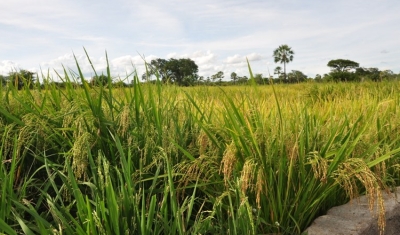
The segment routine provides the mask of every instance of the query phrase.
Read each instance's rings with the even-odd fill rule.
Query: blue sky
[[[246,57],[250,62],[254,73],[261,73],[265,76],[280,64],[275,64],[272,55],[274,49],[283,44],[288,44],[295,52],[294,60],[288,65],[287,70],[299,70],[310,76],[327,73],[329,69],[326,65],[330,59],[348,59],[356,61],[363,67],[376,67],[382,70],[389,69],[396,73],[400,73],[400,0],[345,0],[327,1],[305,0],[301,1],[289,0],[262,1],[250,0],[215,1],[217,0],[187,1],[172,0],[168,1],[154,0],[141,1],[113,0],[84,1],[80,0],[15,0],[0,2],[0,74],[6,75],[13,69],[27,69],[36,72],[49,69],[62,72],[62,65],[75,71],[74,53],[87,76],[93,74],[82,47],[85,47],[96,69],[101,73],[106,67],[105,50],[107,52],[113,76],[122,76],[136,69],[140,75],[144,70],[144,60],[149,61],[156,58],[191,58],[199,67],[199,75],[206,77],[223,70],[227,80],[234,71],[240,76],[248,75]]]

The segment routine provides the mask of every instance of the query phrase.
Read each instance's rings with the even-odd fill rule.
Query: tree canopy
[[[231,81],[232,79],[235,85],[237,78],[238,80],[238,76],[237,73],[233,72],[231,74]]]
[[[103,74],[101,75],[92,77],[91,82],[92,85],[98,86],[102,85],[103,86],[107,85],[110,79],[110,82],[113,80],[107,76]]]
[[[288,75],[289,82],[293,83],[297,83],[306,81],[307,79],[307,74],[306,76],[303,72],[296,70],[292,70]]]
[[[351,60],[343,59],[336,59],[334,60],[330,60],[327,65],[327,66],[331,68],[331,72],[329,74],[329,80],[336,81],[356,81],[360,80],[360,77],[355,73],[353,72],[359,67],[359,63],[355,62]]]
[[[284,74],[286,80],[286,64],[292,61],[293,59],[294,52],[290,46],[289,48],[289,46],[285,44],[278,47],[278,48],[274,50],[273,55],[275,63],[283,63],[284,65]]]
[[[198,71],[198,67],[194,61],[190,59],[176,59],[172,58],[168,60],[159,58],[151,61],[147,66],[148,71],[143,77],[144,79],[148,79],[153,75],[157,77],[162,81],[166,83],[169,82],[175,83],[179,85],[185,85],[183,86],[193,85],[195,81],[197,81],[199,77],[197,73]]]
[[[214,83],[216,80],[220,82],[222,81],[222,78],[224,78],[224,73],[222,71],[218,71],[217,73],[211,76],[211,78],[213,81]]]
[[[369,79],[373,81],[379,81],[380,79],[380,72],[378,68],[366,68],[358,67],[360,68],[356,68],[356,73],[357,75],[362,77],[362,79]]]
[[[274,70],[274,74],[277,74],[278,75],[278,79],[279,78],[282,72],[282,68],[279,66],[277,66]]]
[[[344,59],[337,59],[335,60],[330,60],[327,65],[329,67],[334,71],[341,72],[349,71],[349,70],[358,68],[359,67],[359,63],[350,60]]]
[[[20,71],[10,72],[9,75],[8,79],[12,85],[13,85],[19,89],[19,90],[23,88],[25,86],[29,86],[29,88],[32,88],[36,79],[35,77],[35,73],[32,72],[27,70],[21,69]]]

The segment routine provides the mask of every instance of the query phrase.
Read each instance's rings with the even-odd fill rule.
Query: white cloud
[[[19,70],[19,68],[18,64],[12,61],[6,60],[2,60],[0,64],[0,75],[7,75],[9,73],[13,71]]]
[[[3,15],[0,19],[0,24],[8,25],[19,31],[23,30],[28,31],[37,30],[37,32],[54,32],[60,34],[67,34],[75,27],[67,27],[80,20],[86,20],[87,12],[85,9],[76,6],[73,1],[42,0],[34,1],[24,0],[22,1],[9,1],[2,3],[2,7],[0,9],[0,15]]]
[[[144,58],[140,57],[139,55],[134,57],[130,55],[126,55],[126,56],[119,57],[112,60],[111,63],[113,67],[131,67],[137,65],[144,65],[145,61]]]
[[[240,64],[247,63],[247,59],[249,61],[259,61],[264,59],[264,58],[261,54],[257,53],[251,53],[245,56],[241,56],[237,54],[233,55],[235,56],[227,57],[227,60],[226,58],[225,63],[230,64],[237,64],[242,63]]]
[[[250,61],[259,61],[263,59],[264,57],[261,55],[257,53],[252,53],[246,56],[246,58]]]
[[[192,54],[188,56],[188,58],[192,58],[197,64],[201,66],[216,62],[218,58],[217,57],[214,53],[208,50],[209,51],[197,51]]]
[[[179,54],[175,52],[171,52],[173,53],[168,53],[166,57],[166,58],[170,59],[171,58],[181,58],[181,55],[177,55]]]
[[[106,67],[104,51],[108,52],[112,74],[123,74],[136,68],[139,72],[143,67],[144,61],[138,54],[151,55],[144,58],[148,61],[157,58],[192,58],[199,67],[199,74],[207,76],[220,71],[248,74],[246,58],[250,61],[254,73],[267,73],[268,67],[273,68],[276,64],[266,65],[267,61],[272,61],[272,51],[281,44],[288,44],[295,52],[294,61],[289,64],[288,70],[296,69],[308,73],[325,73],[330,71],[326,64],[330,59],[345,58],[359,62],[362,66],[375,67],[381,66],[381,61],[386,61],[385,67],[399,73],[400,67],[398,61],[400,50],[397,38],[400,33],[400,16],[397,11],[400,5],[397,0],[373,1],[364,2],[339,0],[334,2],[297,1],[247,1],[243,0],[219,1],[205,0],[201,2],[173,0],[169,1],[153,0],[145,2],[117,0],[111,4],[107,1],[92,2],[73,0],[67,1],[55,0],[19,1],[5,1],[0,8],[0,34],[2,38],[0,59],[4,61],[13,61],[20,67],[38,71],[40,67],[61,70],[63,65],[76,71],[75,61],[71,52],[75,52],[82,70],[90,76],[93,72],[82,49],[86,47],[96,70],[104,71]],[[1,63],[0,72],[8,73],[9,66]]]
[[[236,55],[229,57],[226,59],[226,63],[229,64],[233,64],[242,63],[244,62],[243,58],[244,59],[243,57],[237,54]]]
[[[217,60],[217,56],[212,52],[208,50],[209,51],[196,51],[191,53],[187,53],[179,54],[175,52],[167,54],[167,58],[189,58],[196,62],[197,65],[200,66],[205,65],[216,62]]]

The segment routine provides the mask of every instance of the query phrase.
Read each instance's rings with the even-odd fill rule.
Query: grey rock
[[[366,196],[362,196],[356,199],[355,199],[344,205],[332,208],[326,213],[328,214],[319,217],[314,221],[310,227],[305,230],[305,234],[312,235],[379,235],[380,233],[377,223],[378,222],[376,209],[371,213],[368,206],[368,199]],[[399,186],[395,192],[389,194],[383,192],[384,203],[385,207],[386,225],[384,232],[385,235],[396,235],[400,234],[400,196],[397,199],[396,194],[400,195],[400,188]]]

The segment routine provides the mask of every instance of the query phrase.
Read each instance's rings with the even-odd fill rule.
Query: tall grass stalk
[[[56,76],[64,82],[64,87],[58,87],[47,74],[42,74],[44,83],[41,88],[19,90],[11,84],[1,88],[0,129],[2,140],[0,147],[0,233],[24,234],[300,234],[313,220],[333,206],[340,205],[361,194],[369,195],[371,212],[375,205],[382,206],[382,191],[399,185],[400,120],[399,115],[400,94],[397,82],[385,83],[308,84],[225,87],[196,87],[182,88],[163,84],[158,80],[155,84],[141,83],[136,73],[131,74],[132,87],[113,87],[109,65],[107,61],[108,84],[96,86],[88,82],[80,66],[76,62],[76,71],[65,68]],[[384,215],[382,207],[378,212],[379,226],[384,227]],[[85,49],[92,71],[97,74]]]

